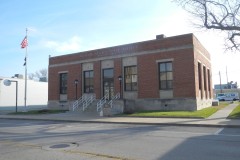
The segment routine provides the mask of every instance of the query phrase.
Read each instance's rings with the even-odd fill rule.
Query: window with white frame
[[[68,73],[60,73],[60,94],[67,94],[67,76],[68,78],[67,74]]]
[[[94,74],[93,70],[89,70],[91,71],[84,71],[84,93],[94,93]]]
[[[137,66],[126,66],[128,67],[124,67],[124,84],[125,88],[124,86],[125,91],[136,91],[138,90],[137,83],[138,78],[137,75]]]
[[[159,89],[162,90],[169,90],[173,89],[173,74],[172,61],[167,61],[169,62],[160,62],[159,65]]]

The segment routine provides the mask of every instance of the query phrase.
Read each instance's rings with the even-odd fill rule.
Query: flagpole
[[[28,56],[27,51],[27,46],[29,45],[26,45],[25,60],[25,89],[24,104],[24,109],[26,112],[27,100],[27,63],[28,65],[27,60]],[[26,27],[26,38],[28,38],[27,35],[28,30]]]

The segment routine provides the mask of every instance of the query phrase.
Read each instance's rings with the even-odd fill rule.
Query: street
[[[14,120],[0,119],[0,160],[62,160],[71,159],[95,160],[99,159],[108,160],[114,159],[139,160],[206,160],[238,160],[240,156],[240,128],[224,128],[202,127],[171,126],[151,125],[110,124],[104,123],[78,123],[46,121],[20,120]]]

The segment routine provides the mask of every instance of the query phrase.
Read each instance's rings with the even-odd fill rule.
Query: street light
[[[10,86],[11,84],[11,82],[15,82],[16,84],[16,111],[17,113],[18,102],[17,104],[18,100],[18,81],[11,80],[5,79],[3,83],[4,83],[5,86]]]
[[[120,75],[119,74],[118,79],[120,83],[120,100],[122,97],[122,76]]]
[[[77,86],[79,81],[78,80],[77,78],[74,82],[75,84],[75,98],[77,101]]]

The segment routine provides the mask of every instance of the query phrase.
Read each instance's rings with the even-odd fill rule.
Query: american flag
[[[21,44],[21,48],[25,48],[28,44],[27,36],[26,35]]]

